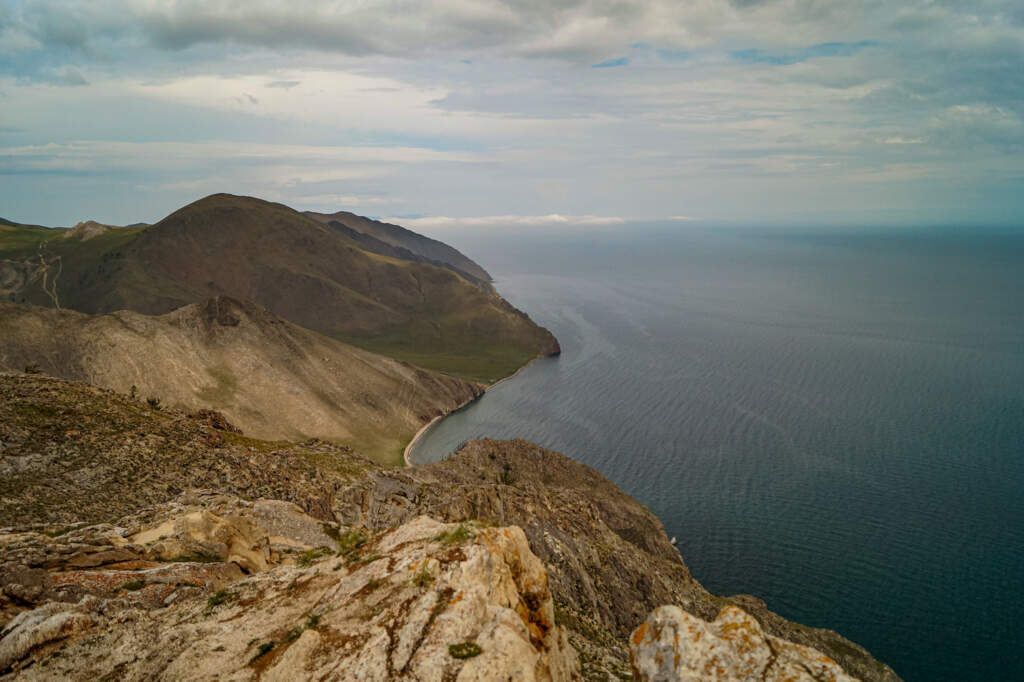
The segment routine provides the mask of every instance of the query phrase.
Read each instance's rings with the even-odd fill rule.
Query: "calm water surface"
[[[490,269],[502,294],[556,334],[565,352],[558,358],[539,360],[430,432],[412,453],[415,461],[441,460],[467,439],[524,437],[595,467],[658,514],[694,574],[712,593],[755,593],[782,615],[807,624],[837,629],[891,665],[907,680],[1024,680],[1024,236],[947,232],[819,235],[633,227],[584,235],[469,234],[446,237]]]

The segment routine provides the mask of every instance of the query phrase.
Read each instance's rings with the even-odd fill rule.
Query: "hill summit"
[[[90,239],[53,239],[53,231],[29,226],[7,226],[0,236],[0,294],[15,302],[69,308],[88,313],[105,313],[126,309],[156,316],[218,295],[257,303],[290,322],[381,354],[473,380],[489,382],[510,374],[534,356],[559,352],[555,338],[494,292],[488,272],[453,248],[402,228],[347,214],[304,214],[283,205],[249,197],[215,193],[181,208],[154,225],[89,231]]]

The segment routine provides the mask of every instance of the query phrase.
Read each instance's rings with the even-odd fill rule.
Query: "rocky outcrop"
[[[758,620],[768,633],[825,652],[857,678],[895,682],[900,677],[862,648],[831,630],[806,627],[786,620],[768,610],[764,603],[749,596],[723,597],[712,595],[691,576],[675,546],[670,542],[659,519],[592,468],[523,440],[499,441],[484,439],[470,442],[445,461],[406,469],[369,472],[336,497],[335,510],[340,522],[382,529],[421,514],[451,520],[470,518],[523,528],[535,553],[547,564],[560,622],[565,623],[574,647],[581,653],[584,674],[591,679],[607,679],[630,674],[626,643],[633,629],[661,604],[674,604],[701,620],[713,621],[724,606],[736,603]]]
[[[519,527],[545,570],[555,621],[576,651],[584,679],[603,680],[630,675],[629,635],[658,607],[670,603],[701,622],[713,623],[724,607],[737,606],[754,618],[766,635],[821,651],[855,679],[895,682],[897,675],[863,649],[832,631],[806,627],[783,619],[752,596],[712,596],[693,578],[655,516],[591,468],[525,441],[473,441],[445,462],[403,469],[383,469],[345,449],[318,442],[296,444],[259,442],[227,429],[219,416],[156,410],[108,391],[36,376],[0,376],[0,526],[17,526],[0,537],[0,581],[4,619],[54,600],[74,605],[89,596],[144,610],[173,608],[178,599],[204,599],[233,583],[314,560],[324,546],[341,549],[344,569],[350,556],[373,556],[372,540],[423,515],[445,522]],[[181,494],[185,488],[207,488],[207,492]]]
[[[702,682],[708,680],[723,682],[740,682],[748,680],[761,680],[765,682],[857,682],[828,657],[813,649],[766,634],[756,619],[738,607],[730,606],[723,609],[712,622],[699,619],[675,606],[662,606],[655,610],[633,633],[630,639],[630,654],[635,680],[642,682]]]
[[[132,577],[114,591],[97,586],[70,599],[56,599],[23,611],[5,623],[0,641],[0,675],[9,671],[24,680],[60,679],[183,680],[189,679],[278,680],[349,679],[376,680],[579,680],[578,659],[556,619],[545,567],[531,551],[521,528],[485,528],[469,524],[446,524],[421,516],[401,526],[372,536],[354,532],[338,535],[333,549],[310,550],[287,558],[264,551],[265,567],[229,551],[211,561],[254,571],[251,575],[205,580],[190,570],[204,564],[183,557],[172,582],[163,563],[139,560],[109,564],[101,572],[117,580]],[[209,495],[199,517],[221,521],[198,524],[189,503],[153,511],[162,521],[138,531],[128,529],[144,519],[124,518],[115,527],[90,529],[93,535],[139,556],[163,556],[168,546],[163,531],[208,543],[207,533],[222,540],[227,527],[236,530],[265,550],[271,534],[251,520],[268,514],[268,507]],[[318,522],[287,507],[277,516],[270,505],[271,520],[298,530],[285,538],[298,547]],[[245,512],[222,518],[211,507]],[[74,545],[79,538],[72,535],[52,544]],[[60,581],[65,566],[59,566],[50,581]],[[30,539],[5,537],[4,542],[17,544]]]

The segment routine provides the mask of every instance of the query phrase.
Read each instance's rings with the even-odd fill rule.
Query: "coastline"
[[[482,398],[487,392],[504,382],[513,379],[539,358],[550,357],[558,354],[540,355],[533,358],[519,368],[512,374],[484,387],[480,394],[468,399],[454,408],[435,417],[417,431],[403,451],[403,461],[405,467],[417,466],[410,459],[410,453],[415,444],[439,422],[443,419],[465,408],[474,402]]]

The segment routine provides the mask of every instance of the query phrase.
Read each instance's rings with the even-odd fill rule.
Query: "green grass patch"
[[[358,559],[360,550],[369,541],[369,536],[362,531],[353,529],[348,531],[340,536],[338,540],[338,550],[337,555],[343,557],[346,561],[350,563]]]
[[[425,565],[413,575],[413,583],[418,587],[422,588],[429,587],[434,582],[435,578],[434,574],[429,570],[429,566]]]
[[[451,546],[462,543],[475,537],[475,531],[469,524],[461,523],[454,530],[442,532],[432,539],[446,546]]]
[[[313,564],[313,562],[330,554],[330,550],[322,547],[304,551],[299,556],[297,560],[297,565],[304,568]]]
[[[233,594],[222,588],[210,596],[207,602],[207,609],[212,610],[218,606],[221,605],[234,598]]]

